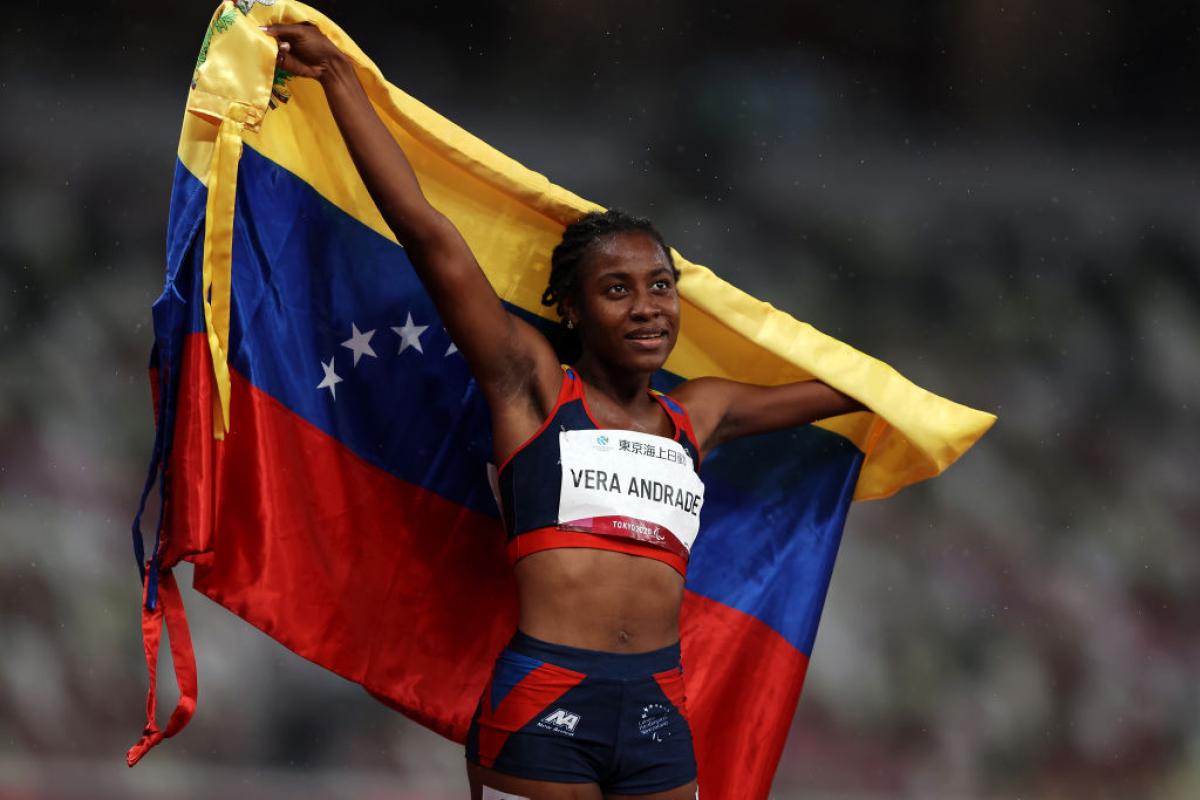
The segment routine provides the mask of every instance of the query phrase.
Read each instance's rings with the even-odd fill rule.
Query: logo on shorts
[[[573,736],[575,729],[581,718],[578,714],[572,713],[562,708],[558,708],[537,722],[538,726],[545,729],[556,731]]]
[[[663,742],[671,733],[669,729],[671,708],[665,705],[657,703],[653,703],[643,707],[638,724],[638,730],[641,735],[654,741]]]

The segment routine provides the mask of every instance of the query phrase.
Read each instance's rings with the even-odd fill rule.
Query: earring
[[[573,320],[569,319],[566,322],[566,327],[570,330],[574,328],[574,324]]]

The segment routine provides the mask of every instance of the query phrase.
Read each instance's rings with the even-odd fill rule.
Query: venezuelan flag
[[[157,480],[163,511],[147,560],[137,516],[133,543],[144,586],[143,629],[151,680],[147,728],[128,756],[130,764],[187,724],[195,708],[197,672],[172,566],[184,559],[195,563],[194,587],[303,656],[344,676],[433,730],[461,742],[491,664],[515,628],[516,597],[487,468],[492,453],[485,405],[428,297],[357,176],[319,86],[275,69],[275,43],[259,25],[313,21],[350,57],[378,113],[408,155],[430,200],[458,226],[510,311],[548,329],[553,323],[539,301],[548,276],[549,256],[565,225],[596,206],[546,181],[388,84],[368,57],[328,18],[298,2],[224,2],[212,17],[188,97],[171,200],[165,287],[153,308],[156,445],[141,507]],[[707,499],[688,575],[682,631],[688,702],[705,797],[765,798],[799,697],[849,503],[883,496],[945,470],[985,432],[995,417],[931,395],[886,366],[747,295],[677,254],[683,307],[680,342],[655,384],[664,391],[683,379],[710,374],[763,385],[817,378],[864,402],[872,410],[725,446],[705,460]],[[156,724],[155,655],[165,622],[182,697],[164,730]]]

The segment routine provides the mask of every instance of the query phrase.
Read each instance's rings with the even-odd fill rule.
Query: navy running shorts
[[[679,644],[648,653],[626,654],[592,651],[544,642],[518,631],[499,657],[479,703],[467,737],[467,759],[473,763],[519,778],[568,783],[596,783],[607,793],[635,795],[665,791],[691,782],[697,776],[691,732],[687,721]]]

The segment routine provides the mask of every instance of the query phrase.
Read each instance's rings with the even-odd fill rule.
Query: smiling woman
[[[679,623],[688,557],[705,491],[697,472],[704,454],[731,438],[791,427],[863,408],[858,402],[816,380],[763,388],[717,378],[690,380],[667,396],[650,390],[650,379],[666,363],[679,335],[680,303],[672,254],[650,222],[618,212],[589,213],[568,227],[552,258],[552,274],[542,302],[555,306],[578,347],[566,368],[546,337],[504,307],[459,231],[427,201],[404,153],[373,109],[349,59],[313,25],[276,25],[265,29],[279,41],[279,68],[319,82],[360,176],[424,285],[488,403],[504,518],[520,603],[518,632],[497,660],[467,737],[468,775],[475,800],[486,788],[536,799],[633,796],[678,800],[695,796],[697,771],[679,661]]]
[[[654,233],[617,230],[609,234],[601,227],[586,252],[585,267],[578,268],[580,275],[573,277],[559,303],[559,312],[568,327],[577,329],[581,342],[583,359],[624,360],[627,368],[635,370],[645,365],[627,361],[635,353],[650,360],[644,363],[664,362],[674,345],[678,334],[680,306],[675,284],[678,274],[665,247]],[[620,211],[588,216],[617,220],[623,219]],[[619,343],[605,340],[605,335],[619,338]]]
[[[623,271],[620,263],[611,263],[616,258],[619,262],[622,242],[611,242],[620,234],[634,234],[626,245],[636,247],[640,239],[643,249],[650,251],[640,255],[644,267],[654,266],[653,271],[648,277],[661,284],[655,288],[660,296],[675,296],[674,330],[677,334],[678,314],[678,294],[671,289],[680,276],[670,251],[659,232],[650,221],[613,209],[586,214],[564,230],[562,240],[552,252],[549,284],[542,297],[542,305],[555,306],[565,328],[569,331],[575,327],[583,294],[580,275],[580,263],[586,254],[591,261],[602,260],[610,263],[591,271],[593,279],[607,282],[601,289],[615,298],[629,293],[631,275]],[[573,362],[581,355],[578,334],[560,335],[559,355],[564,362]],[[671,332],[665,329],[630,332],[631,337],[666,340]],[[636,266],[640,258],[632,258],[632,266]],[[674,345],[674,338],[670,338],[668,349]]]

